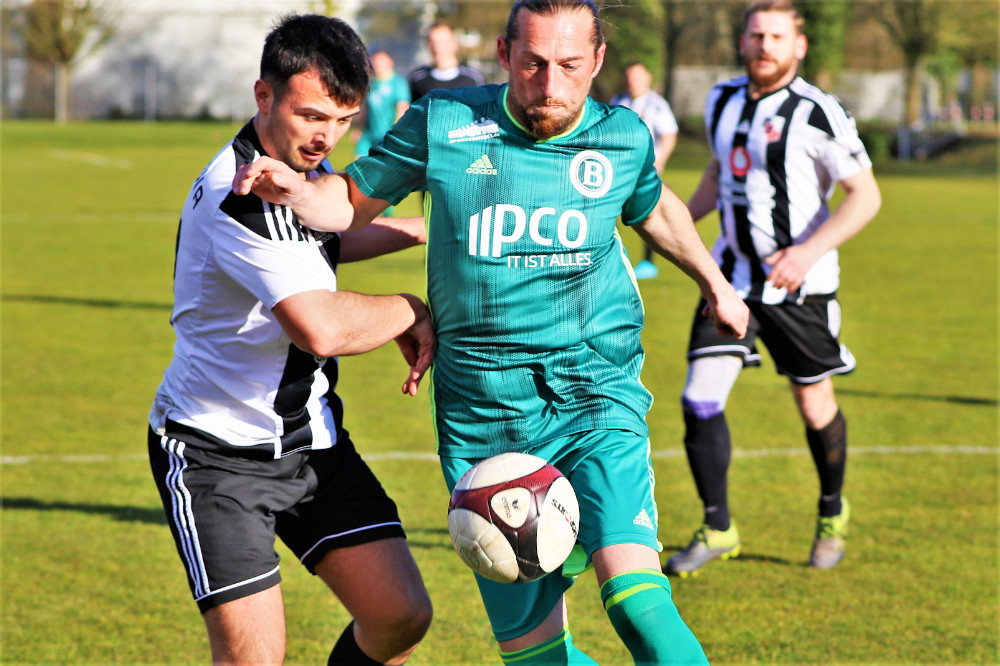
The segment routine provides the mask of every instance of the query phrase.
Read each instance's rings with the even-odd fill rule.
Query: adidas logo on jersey
[[[466,169],[466,173],[472,174],[493,175],[497,175],[498,171],[494,167],[486,154],[484,154]]]
[[[642,509],[638,515],[633,519],[633,524],[646,527],[650,529],[655,529],[649,515],[648,514],[645,509]]]

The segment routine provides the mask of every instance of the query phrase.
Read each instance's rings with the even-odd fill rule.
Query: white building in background
[[[102,0],[101,4],[117,12],[116,32],[108,42],[73,67],[71,118],[95,118],[118,116],[154,119],[205,117],[240,120],[250,117],[256,110],[251,87],[259,74],[259,60],[264,38],[278,17],[290,13],[325,12],[326,3],[317,0]],[[7,91],[9,106],[16,110],[29,82],[24,64],[11,63]],[[336,0],[337,16],[351,23],[362,0]]]

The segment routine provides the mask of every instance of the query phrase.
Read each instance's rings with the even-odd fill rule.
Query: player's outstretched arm
[[[746,334],[750,310],[722,274],[697,232],[688,209],[669,188],[664,185],[659,202],[649,217],[633,226],[637,232],[648,245],[676,265],[697,283],[708,304],[708,315],[712,318],[721,334],[742,337]]]
[[[311,229],[338,232],[365,226],[388,206],[388,202],[364,196],[349,177],[341,174],[330,174],[309,180],[279,160],[262,156],[257,161],[239,167],[234,177],[233,192],[240,195],[252,193],[269,202],[290,207],[295,213],[300,223]]]
[[[415,396],[420,380],[432,363],[436,350],[436,340],[428,309],[422,301],[412,294],[370,295],[347,291],[312,290],[295,294],[280,301],[272,309],[283,329],[295,345],[307,353],[322,357],[355,355],[373,350],[393,340],[397,342],[410,369],[402,388],[404,393]]]
[[[343,233],[341,237],[340,252],[340,263],[359,261],[395,252],[426,243],[426,229],[424,217],[412,218],[377,218],[361,229]]]
[[[874,218],[881,206],[881,194],[871,168],[867,168],[839,182],[845,193],[845,197],[832,215],[803,243],[784,248],[766,257],[765,262],[771,266],[769,281],[777,288],[785,288],[792,291],[801,287],[807,273],[820,258],[829,251],[839,247],[855,236]]]

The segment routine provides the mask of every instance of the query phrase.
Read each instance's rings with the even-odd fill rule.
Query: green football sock
[[[572,636],[567,627],[561,633],[545,642],[516,651],[510,652],[500,651],[500,656],[504,664],[523,666],[539,664],[564,664],[574,666],[597,666],[597,662],[573,645]]]
[[[699,642],[681,618],[673,602],[669,580],[661,572],[649,569],[642,569],[621,574],[608,579],[601,588],[602,599],[612,624],[637,664],[709,664]]]

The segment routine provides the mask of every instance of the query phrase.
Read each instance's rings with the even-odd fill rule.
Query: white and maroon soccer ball
[[[519,453],[505,453],[481,461],[465,473],[456,485],[450,501],[448,516],[449,531],[454,548],[469,567],[490,580],[509,583],[535,580],[559,568],[569,555],[576,542],[579,527],[579,507],[576,495],[569,481],[553,466],[537,456]]]

